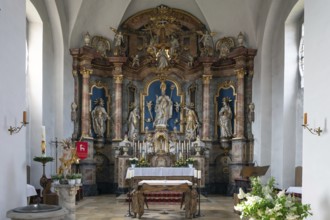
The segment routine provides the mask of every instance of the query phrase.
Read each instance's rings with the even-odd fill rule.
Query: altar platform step
[[[157,192],[153,192],[145,193],[146,202],[149,204],[181,204],[183,197],[183,193],[179,192],[167,191],[161,191]],[[122,202],[128,202],[130,199],[127,194],[121,194],[118,198],[117,196],[117,201]],[[207,198],[205,196],[201,195],[201,202],[206,201],[207,201]]]

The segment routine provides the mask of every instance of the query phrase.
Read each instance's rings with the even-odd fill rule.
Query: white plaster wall
[[[308,123],[312,128],[320,126],[325,131],[319,136],[311,135],[306,129],[303,136],[303,202],[310,203],[314,214],[310,219],[321,220],[326,220],[330,219],[330,174],[329,170],[330,140],[329,127],[328,123],[330,116],[330,105],[329,101],[330,87],[330,73],[329,56],[330,46],[329,42],[330,34],[330,18],[329,14],[330,8],[330,2],[322,0],[305,0],[305,92],[304,108],[308,115]]]
[[[22,128],[21,133],[10,135],[8,131],[9,126],[18,126],[22,120],[22,113],[26,108],[26,89],[25,72],[26,24],[25,1],[17,0],[2,0],[0,3],[0,25],[1,29],[0,40],[1,44],[0,59],[1,72],[0,91],[1,96],[0,101],[0,144],[1,148],[0,159],[0,171],[1,175],[0,182],[0,219],[6,219],[6,212],[11,209],[21,206],[26,205],[26,133],[26,128]]]
[[[279,188],[285,188],[294,183],[295,151],[296,130],[295,115],[296,113],[295,102],[297,86],[293,75],[285,75],[284,71],[285,63],[285,22],[290,12],[297,1],[293,0],[289,1],[278,1],[266,2],[262,7],[263,11],[260,13],[258,27],[258,54],[255,61],[255,75],[253,83],[253,100],[256,105],[256,121],[252,128],[255,135],[255,160],[260,165],[271,165],[269,171],[265,177],[274,176]]]

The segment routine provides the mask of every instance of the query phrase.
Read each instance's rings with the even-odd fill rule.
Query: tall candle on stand
[[[41,145],[42,155],[45,156],[46,154],[46,140],[45,136],[46,138],[45,130],[45,126],[42,126],[42,136]]]

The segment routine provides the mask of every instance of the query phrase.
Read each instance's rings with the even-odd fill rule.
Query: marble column
[[[244,76],[246,72],[244,72],[246,71],[242,68],[235,70],[237,78],[237,100],[236,119],[236,138],[244,138],[244,132],[245,128],[244,123],[244,108],[245,110],[244,103]]]
[[[53,185],[55,190],[56,191],[59,198],[59,206],[60,206],[66,209],[69,213],[65,216],[65,220],[75,220],[76,218],[75,212],[76,208],[75,200],[77,192],[79,189],[80,185],[76,184],[77,185],[59,184],[55,184],[57,185]]]
[[[109,62],[113,64],[114,66],[113,72],[113,76],[115,88],[115,101],[114,99],[115,105],[114,114],[115,116],[114,121],[114,136],[113,141],[121,141],[122,139],[122,110],[123,112],[122,105],[122,92],[123,78],[122,65],[127,61],[127,57],[109,57]]]
[[[212,75],[206,74],[208,75],[203,75],[203,112],[202,137],[203,140],[210,140],[210,80],[212,79]]]
[[[89,103],[89,83],[90,75],[91,75],[93,71],[90,69],[83,68],[80,72],[82,75],[82,101],[81,124],[81,136],[84,137],[90,137],[90,122]]]
[[[122,139],[122,89],[123,79],[123,75],[114,75],[115,87],[115,131],[114,129],[115,133],[114,141],[121,141]]]

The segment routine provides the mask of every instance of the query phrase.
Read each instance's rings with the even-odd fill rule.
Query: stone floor
[[[133,219],[130,217],[124,217],[128,212],[128,204],[114,195],[101,195],[103,196],[89,197],[84,197],[83,200],[79,201],[76,207],[76,220],[120,220]],[[210,195],[201,199],[201,215],[200,219],[215,220],[223,219],[234,220],[240,220],[239,215],[233,212],[233,198],[217,195]],[[165,204],[159,204],[151,203],[148,210],[145,206],[145,212],[141,219],[148,219],[153,220],[164,219],[168,220],[173,219],[177,220],[184,219],[184,210],[180,209],[180,204],[167,205]]]

